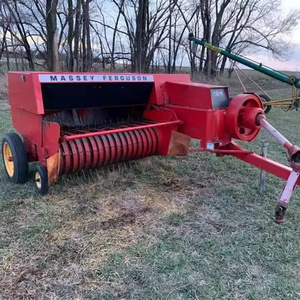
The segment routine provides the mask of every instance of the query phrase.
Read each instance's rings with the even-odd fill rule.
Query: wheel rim
[[[35,178],[36,185],[38,189],[41,189],[42,186],[41,177],[38,171],[37,173],[36,171]]]
[[[264,98],[260,97],[261,101],[262,99],[263,105],[263,109],[265,113],[266,109],[267,111],[268,105],[266,105],[267,102]]]
[[[264,103],[264,107],[263,109],[265,113],[269,108],[269,105],[266,105],[265,103],[268,103],[266,102]]]
[[[12,153],[11,149],[8,143],[6,141],[3,146],[3,154],[5,166],[7,172],[10,177],[13,177],[14,173],[14,165]]]

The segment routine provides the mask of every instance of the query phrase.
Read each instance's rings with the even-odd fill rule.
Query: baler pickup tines
[[[156,132],[157,128],[161,126],[165,127],[177,125],[181,122],[177,120],[172,121],[156,123],[152,121],[137,122],[109,127],[97,128],[93,128],[88,130],[74,129],[70,132],[61,131],[60,160],[60,174],[66,173],[77,172],[84,169],[89,169],[122,162],[154,155],[157,153],[159,144],[162,144],[164,137]]]
[[[108,165],[141,158],[153,155],[157,153],[159,142],[159,138],[153,128],[146,128],[148,129],[132,130],[130,131],[113,133],[74,139],[64,141],[60,145],[60,174],[66,173],[77,172],[84,169],[88,169],[100,167]]]

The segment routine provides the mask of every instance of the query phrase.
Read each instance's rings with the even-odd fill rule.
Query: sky
[[[291,10],[296,9],[300,9],[300,1],[298,0],[282,0],[282,8],[284,13],[288,13]],[[298,43],[299,46],[300,44],[300,36],[299,32],[300,28],[300,21],[298,25],[295,29],[293,36],[293,40]]]
[[[291,36],[291,40],[294,45],[293,53],[289,59],[283,62],[279,61],[274,58],[269,54],[260,54],[249,56],[250,58],[262,63],[267,66],[274,68],[278,70],[287,70],[300,72],[300,19],[299,24],[294,30]],[[291,10],[296,9],[300,9],[300,0],[282,0],[282,8],[284,13],[288,13]]]

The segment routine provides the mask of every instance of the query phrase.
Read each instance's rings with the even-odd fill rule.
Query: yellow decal
[[[211,44],[206,43],[205,46],[207,48],[218,53],[221,53],[221,49],[220,49],[217,47]]]

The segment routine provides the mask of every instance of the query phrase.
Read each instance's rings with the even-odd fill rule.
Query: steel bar
[[[88,137],[98,136],[103,135],[116,133],[125,132],[136,130],[139,130],[149,128],[160,127],[164,126],[177,125],[181,123],[181,121],[177,120],[176,121],[172,121],[159,123],[144,125],[131,127],[114,129],[95,132],[90,132],[85,134],[81,134],[66,136],[62,136],[61,138],[62,142],[64,140],[70,140]]]

